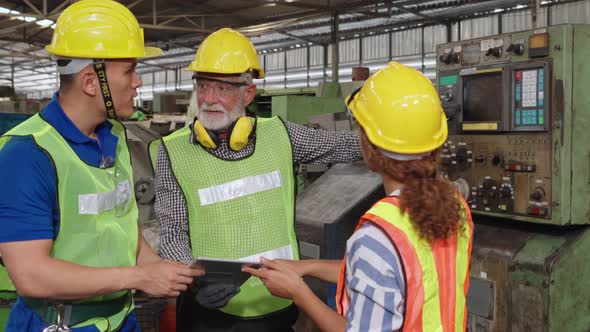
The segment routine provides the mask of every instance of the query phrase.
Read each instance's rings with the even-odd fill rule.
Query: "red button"
[[[539,213],[539,209],[537,208],[533,208],[532,210],[532,214],[538,215]]]
[[[521,72],[517,71],[515,75],[515,78],[518,82],[521,78]]]

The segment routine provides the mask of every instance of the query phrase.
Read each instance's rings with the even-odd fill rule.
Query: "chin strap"
[[[93,67],[97,75],[99,80],[104,103],[106,110],[108,119],[116,120],[118,119],[115,110],[110,89],[108,83],[106,73],[106,69],[104,60],[93,60]]]

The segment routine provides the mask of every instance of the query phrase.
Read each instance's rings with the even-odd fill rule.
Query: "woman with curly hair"
[[[377,202],[362,217],[354,233],[347,243],[346,256],[343,261],[311,260],[296,261],[262,259],[262,269],[243,268],[253,275],[260,277],[272,294],[290,299],[314,321],[322,331],[466,331],[466,308],[473,227],[468,206],[451,183],[436,174],[441,147],[447,138],[447,123],[435,88],[426,77],[414,69],[393,62],[371,76],[360,89],[347,98],[348,107],[359,124],[363,156],[368,168],[381,175],[387,196]],[[337,301],[338,314],[317,298],[304,282],[301,276],[313,276],[329,282],[338,282]]]

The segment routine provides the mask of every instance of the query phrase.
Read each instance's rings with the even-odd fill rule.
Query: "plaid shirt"
[[[157,155],[155,182],[156,197],[155,204],[155,212],[160,224],[160,256],[164,258],[190,264],[193,260],[192,252],[189,239],[186,201],[170,169],[169,160],[164,148],[160,146]],[[292,143],[294,164],[319,164],[346,163],[362,159],[358,135],[354,132],[336,132],[315,129],[289,122],[285,122],[288,133]],[[209,152],[219,158],[226,160],[232,160],[241,159],[253,153],[254,149],[252,136],[247,146],[243,149],[236,152],[229,149],[226,140],[222,140],[217,149],[209,149]],[[190,144],[196,144],[194,135],[190,135]]]

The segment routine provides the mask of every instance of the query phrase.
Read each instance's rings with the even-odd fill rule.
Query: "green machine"
[[[344,98],[362,85],[363,81],[354,81],[341,83],[323,82],[319,83],[318,87],[278,89],[270,90],[259,90],[254,102],[248,108],[263,117],[278,116],[287,121],[320,129],[335,131],[351,131],[353,126],[347,113]],[[304,187],[312,183],[329,168],[325,165],[302,164],[298,172],[298,191],[302,192]]]
[[[344,98],[357,88],[362,85],[362,81],[340,83],[322,82],[315,88],[297,88],[266,90],[260,90],[254,103],[256,112],[262,116],[280,116],[285,120],[304,125],[308,125],[330,130],[350,130],[351,125],[346,113],[346,108],[344,102]]]
[[[441,154],[442,170],[468,200],[476,224],[471,265],[471,277],[468,301],[468,327],[470,331],[557,331],[590,332],[590,227],[590,96],[587,90],[590,83],[590,67],[585,63],[590,53],[590,25],[559,25],[545,28],[437,45],[437,86],[448,121],[450,134]]]

